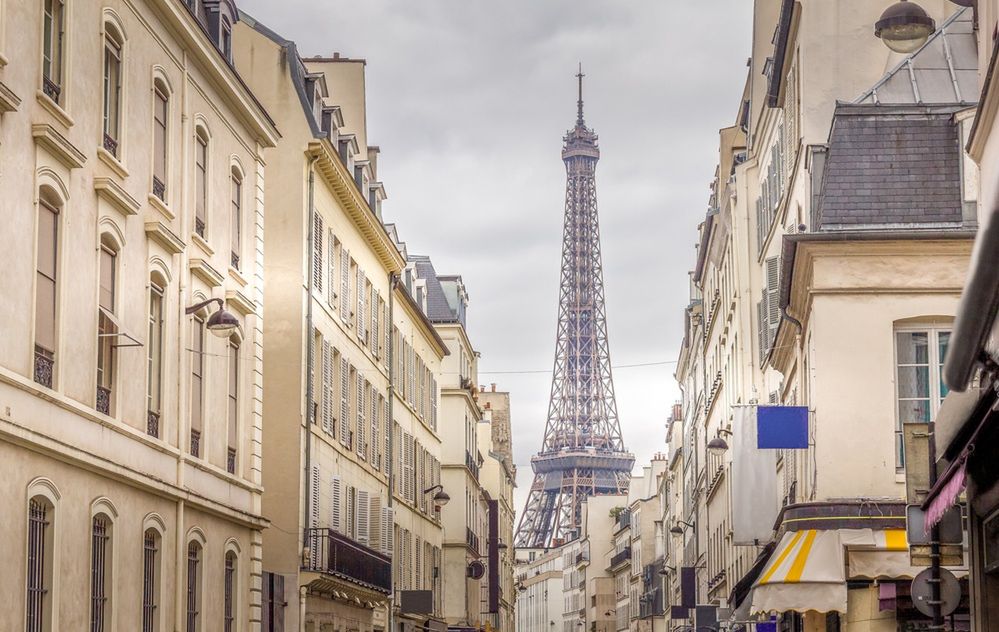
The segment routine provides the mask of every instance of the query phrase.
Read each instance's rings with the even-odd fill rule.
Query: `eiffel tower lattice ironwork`
[[[515,546],[523,548],[553,548],[580,536],[582,502],[594,495],[627,494],[634,457],[625,450],[616,408],[607,331],[594,169],[600,155],[595,132],[586,126],[583,118],[582,73],[580,68],[577,124],[565,135],[562,156],[567,171],[557,336],[549,409],[542,449],[531,461],[535,477],[518,528]]]

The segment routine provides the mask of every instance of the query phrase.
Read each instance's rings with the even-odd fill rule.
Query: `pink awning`
[[[943,476],[939,478],[929,493],[926,500],[923,504],[925,511],[925,520],[924,527],[927,532],[941,521],[946,512],[954,505],[965,486],[967,474],[966,469],[968,456],[966,452],[949,467]]]

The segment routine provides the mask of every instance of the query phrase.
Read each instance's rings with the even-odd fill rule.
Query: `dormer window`
[[[222,17],[220,21],[219,42],[219,48],[228,61],[232,62],[232,25],[227,17]]]

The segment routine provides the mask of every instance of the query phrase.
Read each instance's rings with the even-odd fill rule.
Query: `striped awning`
[[[899,578],[912,575],[908,561],[908,545],[904,530],[841,529],[827,530],[810,529],[786,533],[775,548],[774,553],[753,587],[751,613],[759,613],[792,611],[847,612],[847,579],[855,576],[869,578]]]

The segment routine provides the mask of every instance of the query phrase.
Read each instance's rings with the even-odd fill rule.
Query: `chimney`
[[[487,410],[491,410],[491,402],[486,402],[485,405],[485,409]]]
[[[340,57],[340,53],[338,52],[334,52],[333,55],[333,59],[339,59]]]
[[[496,383],[491,383],[491,392],[496,392]]]

